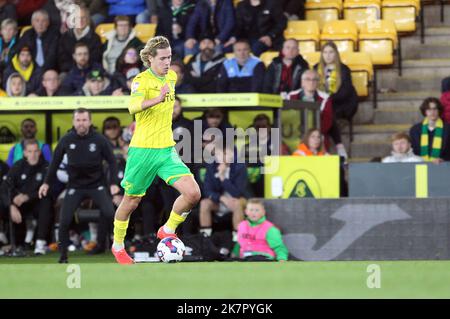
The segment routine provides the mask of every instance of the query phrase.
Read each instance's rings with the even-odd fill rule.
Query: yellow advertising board
[[[340,192],[339,185],[340,173],[338,156],[310,156],[306,157],[300,156],[269,156],[265,158],[265,172],[264,176],[265,180],[265,198],[271,199],[272,198],[339,198]]]

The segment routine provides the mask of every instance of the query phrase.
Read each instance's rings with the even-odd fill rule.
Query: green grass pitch
[[[183,262],[175,264],[147,263],[125,266],[115,264],[112,255],[87,256],[79,252],[70,256],[70,264],[57,264],[57,255],[54,253],[46,256],[17,258],[0,257],[0,299],[7,298],[178,298],[186,299],[195,298],[205,299],[210,298],[450,298],[450,261],[363,261],[315,262],[259,263],[229,262]],[[367,279],[372,274],[367,272],[367,267],[373,263],[380,266],[380,288],[368,288]],[[69,278],[73,273],[68,272],[68,267],[72,264],[80,265],[80,288],[68,288],[67,283]]]

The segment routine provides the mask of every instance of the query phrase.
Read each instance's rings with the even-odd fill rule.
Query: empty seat
[[[349,0],[344,2],[343,9],[343,16],[345,20],[351,20],[355,22],[360,29],[368,21],[376,20],[380,19],[381,13],[381,7],[380,0]]]
[[[319,46],[320,34],[319,24],[316,20],[304,21],[290,20],[292,21],[288,21],[287,27],[284,32],[284,36],[286,39],[293,38],[299,41],[299,49],[301,53],[308,52],[313,52],[317,50]]]
[[[397,32],[414,32],[416,29],[416,17],[420,11],[420,2],[413,0],[383,0],[382,3],[382,20],[389,20],[394,22],[396,26]]]
[[[312,0],[305,2],[305,20],[316,20],[319,24],[319,28],[322,28],[326,22],[337,20],[339,19],[342,9],[342,0],[320,0],[310,1]]]
[[[356,23],[352,21],[344,20],[340,20],[338,21],[334,21],[328,22],[324,25],[321,36],[321,45],[328,41],[333,41],[338,48],[339,52],[355,51],[357,47],[358,33],[358,29]]]
[[[363,97],[367,97],[369,94],[369,88],[370,82],[373,77],[373,66],[370,55],[364,52],[345,52],[340,55],[342,63],[346,64],[351,70],[352,82],[357,92],[358,96]]]
[[[302,53],[302,57],[308,62],[310,68],[312,69],[320,60],[321,52],[305,52],[307,53]]]
[[[96,27],[95,31],[97,34],[101,39],[102,43],[106,42],[106,38],[105,34],[110,31],[114,29],[114,23],[101,23]]]
[[[371,56],[372,63],[375,65],[392,65],[394,62],[394,51],[397,47],[398,42],[397,31],[393,21],[386,20],[369,21],[362,27],[359,36],[359,51],[367,53]]]
[[[144,23],[146,24],[136,24],[134,28],[136,35],[136,37],[140,39],[143,43],[146,43],[150,38],[154,37],[156,30],[156,24],[148,23]]]
[[[266,68],[269,66],[274,58],[279,56],[279,52],[275,51],[267,51],[263,53],[262,53],[259,58],[265,64]]]

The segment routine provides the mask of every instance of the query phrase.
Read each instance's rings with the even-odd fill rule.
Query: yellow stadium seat
[[[398,43],[397,31],[393,21],[386,20],[369,21],[362,27],[359,36],[359,51],[370,54],[373,65],[392,65],[394,62],[394,51],[397,47]]]
[[[156,30],[156,24],[148,23],[144,24],[136,24],[134,28],[135,34],[136,32],[136,37],[140,39],[143,43],[146,43],[150,38],[154,37]]]
[[[233,0],[233,3],[234,7],[237,7],[238,3],[242,1],[243,0]]]
[[[189,63],[189,62],[193,56],[191,53],[190,55],[186,55],[183,59],[183,62],[185,65]]]
[[[0,159],[6,162],[10,149],[16,144],[14,143],[9,143],[7,144],[0,144]]]
[[[20,30],[20,37],[22,37],[24,33],[28,30],[32,28],[32,26],[30,25],[26,25],[28,26],[23,26]]]
[[[343,9],[343,16],[345,20],[351,20],[355,22],[360,29],[368,21],[376,20],[380,19],[381,13],[381,6],[379,0],[368,0],[364,1],[360,0],[349,0],[344,2]]]
[[[342,2],[339,0],[323,0],[315,2],[305,2],[305,20],[316,20],[319,24],[319,28],[322,28],[326,22],[331,21],[338,20],[340,16],[342,9]]]
[[[287,39],[291,38],[295,39],[299,41],[299,47],[300,53],[309,52],[313,52],[317,50],[320,38],[320,33],[319,24],[316,20],[304,21],[290,20],[292,21],[288,21],[287,27],[284,32],[284,37]]]
[[[327,22],[324,26],[322,30],[321,39],[321,45],[328,41],[333,41],[338,48],[338,52],[344,52],[348,51],[352,52],[356,50],[358,37],[358,29],[356,23],[352,21],[344,20],[335,21]]]
[[[110,31],[114,29],[114,23],[101,23],[103,24],[99,24],[96,28],[95,31],[99,36],[101,39],[102,43],[106,42],[106,39],[105,34]]]
[[[396,26],[397,32],[414,32],[416,29],[416,17],[420,11],[420,2],[417,2],[417,0],[384,0],[382,3],[382,18],[385,20],[389,20],[394,22]]]
[[[274,58],[279,56],[279,52],[275,51],[267,51],[263,53],[262,53],[259,58],[265,64],[266,68],[269,66]]]
[[[302,53],[302,57],[308,62],[310,68],[312,69],[320,60],[321,52],[305,52],[307,53]]]
[[[230,52],[232,53],[226,53],[225,56],[226,59],[230,59],[235,57],[234,54],[235,53]]]
[[[346,64],[351,70],[352,82],[357,92],[358,96],[363,97],[367,97],[369,94],[369,85],[373,77],[374,70],[370,55],[368,53],[360,52],[345,52],[340,55],[342,63]]]

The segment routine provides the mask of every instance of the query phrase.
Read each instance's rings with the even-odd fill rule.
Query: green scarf
[[[432,146],[431,153],[429,149],[428,128],[428,120],[426,117],[422,124],[421,138],[420,143],[420,156],[426,161],[431,161],[440,158],[440,156],[442,145],[443,127],[443,123],[442,119],[437,119],[436,124]]]

